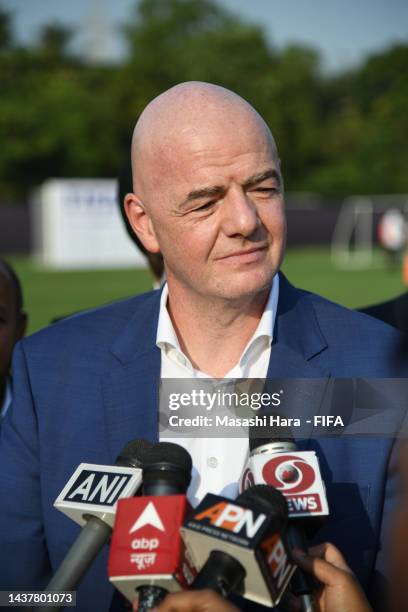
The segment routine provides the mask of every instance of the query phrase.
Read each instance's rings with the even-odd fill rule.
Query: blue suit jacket
[[[0,589],[39,589],[45,587],[53,571],[58,567],[80,529],[65,516],[53,508],[53,502],[80,462],[112,464],[125,443],[134,438],[157,439],[157,413],[160,370],[160,352],[155,345],[160,293],[156,291],[62,321],[26,339],[16,347],[13,364],[14,402],[2,426],[0,448]],[[393,329],[365,315],[347,310],[320,297],[294,288],[281,276],[279,302],[268,376],[326,379],[333,377],[394,377],[402,374],[396,349],[401,337]],[[367,585],[376,564],[380,566],[381,533],[386,523],[393,495],[394,480],[388,473],[393,439],[325,438],[305,444],[320,453],[332,517],[319,538],[331,540],[341,548],[362,582]],[[107,554],[106,550],[99,557],[79,588],[77,611],[108,610],[113,594],[106,576]],[[297,395],[305,410],[312,410],[320,399],[321,385],[317,385],[314,394]]]

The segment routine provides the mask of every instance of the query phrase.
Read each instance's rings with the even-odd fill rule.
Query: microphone
[[[278,604],[294,571],[295,567],[289,559],[285,535],[288,513],[286,503],[282,495],[271,487],[260,487],[256,486],[242,494],[234,502],[226,498],[208,493],[180,530],[195,566],[199,569],[199,573],[191,585],[193,589],[211,588],[225,597],[234,592],[250,600],[270,607]]]
[[[316,453],[312,451],[298,451],[292,436],[270,439],[252,437],[250,432],[249,444],[250,450],[250,455],[239,484],[239,490],[243,491],[255,484],[268,484],[280,491],[286,498],[290,518],[311,517],[323,519],[329,515],[329,511],[324,483],[322,478]]]
[[[192,460],[190,454],[184,448],[177,444],[168,442],[161,442],[151,446],[147,451],[145,461],[143,468],[143,485],[142,490],[144,495],[156,496],[185,494],[191,481]]]
[[[259,483],[272,485],[285,496],[288,505],[289,515],[288,538],[291,548],[308,549],[308,539],[318,528],[322,519],[328,515],[329,511],[324,483],[322,479],[317,457],[315,451],[298,451],[293,438],[286,430],[286,436],[279,439],[250,438],[250,455],[240,483],[240,490],[244,490],[253,485]],[[313,577],[298,568],[291,581],[291,592],[300,598],[304,612],[313,612],[315,608],[313,597],[316,583]]]
[[[168,592],[186,589],[193,579],[196,573],[181,538],[179,530],[191,508],[185,495],[191,479],[192,460],[188,452],[177,444],[163,442],[154,445],[149,449],[143,469],[143,497],[119,500],[108,563],[108,571],[110,580],[121,593],[131,602],[139,594],[138,611],[143,612],[159,605]]]
[[[77,586],[111,535],[118,498],[133,496],[140,486],[142,479],[142,465],[147,452],[152,445],[149,441],[138,439],[126,444],[120,453],[114,466],[110,466],[82,463],[78,467],[54,503],[55,507],[64,513],[82,526],[81,531],[46,588],[51,591],[75,590]],[[56,612],[62,608],[58,606],[44,608],[48,612]]]

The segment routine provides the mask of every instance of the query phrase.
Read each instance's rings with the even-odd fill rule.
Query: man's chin
[[[236,282],[226,281],[224,285],[219,288],[219,297],[228,300],[232,300],[232,301],[254,297],[258,295],[261,297],[270,290],[272,283],[273,277],[260,279],[256,283],[254,278],[246,280],[246,282]]]

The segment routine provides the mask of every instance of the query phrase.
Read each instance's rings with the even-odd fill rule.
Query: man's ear
[[[141,200],[133,193],[128,193],[124,199],[124,208],[130,225],[137,236],[147,250],[152,253],[159,253],[160,249],[152,222],[149,214],[146,212],[145,207]]]

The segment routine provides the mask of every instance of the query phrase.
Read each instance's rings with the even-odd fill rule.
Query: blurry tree
[[[408,130],[408,120],[406,110],[408,95],[408,45],[399,45],[369,58],[360,68],[336,78],[327,79],[324,90],[327,99],[331,99],[331,107],[325,132],[326,143],[322,165],[303,179],[307,188],[331,195],[340,195],[372,193],[408,193],[408,149],[406,141]]]
[[[408,46],[398,45],[385,52],[371,57],[356,74],[356,98],[364,117],[363,132],[357,146],[357,160],[362,176],[362,183],[368,182],[374,192],[408,192],[408,148],[407,144],[408,126],[407,104],[408,100]]]
[[[112,97],[116,93],[108,88],[114,68],[87,66],[69,51],[73,34],[69,29],[55,24],[44,27],[36,44],[29,48],[14,47],[6,52],[0,52],[0,69],[2,76],[2,86],[0,92],[0,140],[8,145],[0,148],[0,195],[9,197],[26,196],[34,186],[51,177],[69,177],[110,176],[116,171],[115,154],[112,148],[116,133],[115,118],[112,112]]]
[[[277,141],[283,167],[286,185],[292,190],[302,188],[302,178],[308,170],[321,162],[321,117],[319,111],[319,100],[321,92],[320,58],[315,50],[294,45],[286,48],[276,58],[274,70],[270,71],[266,81],[263,93],[266,105],[264,111]]]
[[[46,25],[42,28],[38,45],[38,51],[44,55],[52,59],[56,62],[63,61],[67,58],[68,52],[68,47],[73,34],[71,29],[56,23]]]
[[[4,10],[0,6],[0,50],[6,49],[10,47],[12,41],[12,37],[11,18],[10,13]]]

